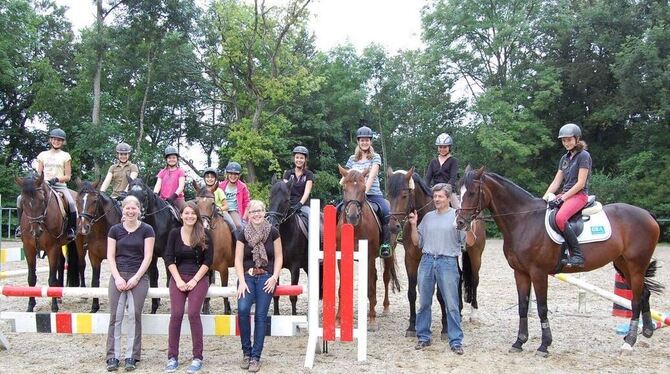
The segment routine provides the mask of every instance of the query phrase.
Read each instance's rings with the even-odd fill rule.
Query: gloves
[[[174,203],[174,202],[178,197],[179,196],[175,193],[171,194],[167,199],[170,203]]]
[[[299,212],[303,205],[301,202],[297,202],[299,203],[294,204],[291,208],[292,213],[294,213]]]
[[[54,185],[58,183],[60,183],[59,178],[55,177],[53,178],[52,178],[47,182],[51,185]]]
[[[547,206],[551,209],[559,208],[563,203],[563,201],[560,197],[548,202]]]
[[[120,192],[117,198],[118,201],[123,201],[128,195],[129,194],[125,191],[121,191],[123,192]]]
[[[544,200],[547,202],[548,202],[553,199],[555,195],[551,193],[547,193],[541,198]]]

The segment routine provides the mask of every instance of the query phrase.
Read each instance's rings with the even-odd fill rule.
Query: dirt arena
[[[501,240],[489,240],[484,254],[479,293],[480,323],[471,323],[469,308],[464,309],[465,356],[457,356],[450,352],[447,343],[439,340],[440,329],[437,303],[434,304],[433,322],[434,344],[423,351],[414,351],[415,338],[404,338],[409,313],[406,298],[407,284],[403,261],[404,252],[400,246],[397,253],[402,292],[391,295],[391,315],[379,317],[380,330],[369,334],[368,362],[356,363],[355,345],[350,343],[330,343],[330,353],[316,356],[314,371],[333,373],[376,372],[449,372],[580,373],[587,372],[610,373],[647,373],[666,372],[670,355],[670,328],[658,330],[650,340],[640,336],[632,353],[620,355],[622,336],[616,334],[616,327],[626,322],[623,318],[611,317],[612,303],[591,294],[586,295],[587,314],[578,314],[578,289],[553,278],[549,279],[549,316],[554,339],[548,359],[534,355],[540,343],[540,325],[534,309],[529,319],[530,338],[523,353],[507,353],[516,336],[517,320],[516,294],[512,271],[504,259]],[[0,351],[0,373],[83,373],[104,372],[105,335],[11,334],[9,323],[0,320],[0,329],[10,341],[10,351]],[[309,371],[303,368],[307,335],[287,338],[266,337],[261,372],[293,373]],[[242,353],[238,337],[205,337],[205,372],[241,371],[237,365]],[[145,336],[143,340],[143,357],[136,370],[140,373],[162,372],[166,360],[167,336]],[[614,268],[610,266],[582,275],[582,280],[608,290],[613,290]],[[670,246],[657,246],[655,256],[660,266],[657,279],[670,288]],[[0,311],[24,311],[28,300],[21,298],[7,298],[0,296]],[[60,310],[86,313],[90,307],[89,300],[64,300]],[[651,307],[661,313],[670,311],[670,298],[664,295],[652,295]],[[184,337],[181,344],[182,362],[178,372],[185,372],[191,349],[190,337]],[[38,299],[36,311],[49,311],[49,299]],[[3,283],[27,284],[24,277],[13,277]],[[282,314],[290,314],[290,304],[287,299],[281,302]],[[9,263],[3,270],[25,267],[25,263]],[[299,311],[306,312],[307,305],[305,297],[299,301]],[[223,310],[222,299],[213,302],[214,310]],[[168,303],[164,301],[158,313],[168,313]],[[46,283],[47,274],[38,274],[39,284]],[[109,273],[104,269],[102,284],[107,285]],[[288,271],[284,270],[281,283],[288,283]],[[101,311],[107,311],[108,305],[101,299]],[[306,284],[306,276],[302,274],[301,283]],[[384,290],[379,282],[378,293]]]

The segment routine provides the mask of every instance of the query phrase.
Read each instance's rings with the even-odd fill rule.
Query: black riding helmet
[[[297,146],[293,149],[292,153],[293,155],[298,154],[302,154],[306,157],[309,157],[309,152],[307,148],[303,146]]]
[[[356,137],[357,139],[364,138],[373,138],[373,133],[372,129],[366,126],[363,126],[359,128],[356,133]]]

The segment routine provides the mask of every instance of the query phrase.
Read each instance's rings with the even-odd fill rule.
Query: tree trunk
[[[96,30],[98,41],[96,48],[96,61],[95,74],[93,84],[93,90],[94,98],[92,112],[92,125],[94,129],[100,126],[101,89],[101,75],[104,47],[101,41],[102,39],[104,17],[103,10],[102,0],[96,0],[97,13],[96,20]],[[95,174],[99,176],[100,174],[100,166],[97,158],[93,158]]]
[[[260,129],[260,118],[265,104],[263,99],[259,95],[256,98],[256,105],[254,114],[252,120],[251,126],[252,130],[258,132]],[[249,160],[245,163],[247,164],[248,174],[247,182],[252,183],[256,182],[256,176],[255,167],[252,161]]]
[[[141,142],[144,136],[144,119],[146,106],[151,86],[152,68],[151,45],[147,55],[147,74],[146,85],[140,111],[139,126],[139,131],[136,146],[136,158],[141,154]]]

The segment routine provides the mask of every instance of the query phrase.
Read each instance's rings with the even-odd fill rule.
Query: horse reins
[[[62,226],[60,232],[58,236],[54,235],[45,224],[44,220],[46,217],[49,205],[51,201],[51,197],[56,195],[56,192],[49,186],[47,186],[48,190],[48,196],[44,209],[43,213],[39,216],[33,217],[24,212],[24,215],[27,217],[30,224],[38,224],[38,226],[44,227],[47,232],[56,239],[60,239],[64,234],[66,222],[63,218],[62,222]],[[33,236],[37,241],[37,237],[33,232]]]

